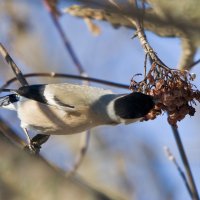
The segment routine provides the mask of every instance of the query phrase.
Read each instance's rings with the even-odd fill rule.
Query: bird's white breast
[[[105,117],[101,109],[99,113],[88,105],[80,105],[74,109],[68,109],[64,110],[61,108],[40,103],[39,102],[21,97],[20,102],[17,106],[18,112],[18,117],[20,118],[22,127],[32,129],[37,132],[42,134],[70,134],[82,132],[96,126],[106,124],[112,124],[112,120],[106,116]]]

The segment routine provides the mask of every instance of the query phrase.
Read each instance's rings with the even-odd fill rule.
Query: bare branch
[[[98,187],[93,186],[93,184],[88,182],[88,181],[77,175],[73,177],[66,179],[64,170],[56,168],[56,167],[46,161],[43,157],[39,156],[30,156],[29,154],[25,153],[6,142],[2,139],[0,139],[0,150],[1,154],[0,158],[0,162],[4,164],[0,168],[0,179],[1,185],[0,189],[1,199],[15,199],[26,200],[31,198],[32,200],[43,199],[57,199],[61,200],[72,199],[79,199],[86,200],[90,199],[97,200],[103,199],[110,200],[124,200],[125,198],[118,192],[113,192],[107,191]],[[47,184],[52,183],[54,184]]]
[[[81,164],[87,151],[89,144],[90,136],[90,132],[86,132],[86,133],[81,135],[81,137],[79,151],[76,157],[75,163],[73,165],[72,169],[69,170],[66,174],[67,177],[74,175],[77,170]]]
[[[143,27],[147,30],[151,31],[159,36],[164,37],[180,37],[182,44],[182,55],[179,64],[180,69],[184,69],[188,70],[190,66],[193,61],[195,53],[197,50],[197,42],[194,42],[191,37],[190,30],[195,30],[196,33],[198,28],[191,24],[191,28],[189,23],[180,24],[178,20],[173,22],[169,20],[169,21],[163,19],[157,15],[154,9],[145,9],[145,15],[143,19]],[[135,27],[131,20],[136,20],[138,16],[141,17],[144,12],[140,9],[136,9],[132,5],[128,7],[133,7],[131,11],[130,8],[122,9],[117,9],[117,6],[110,8],[103,4],[103,3],[94,7],[91,3],[82,2],[83,5],[74,5],[67,8],[63,10],[63,13],[66,13],[76,17],[107,21],[109,23],[114,27],[119,27],[124,26],[128,28],[135,28]],[[112,3],[112,5],[116,5],[116,3]]]
[[[16,76],[17,80],[21,83],[22,86],[28,85],[28,83],[25,78],[24,78],[22,73],[11,57],[3,45],[0,42],[0,53],[6,61],[9,64],[13,71]]]
[[[46,73],[32,73],[24,74],[24,77],[28,78],[35,77],[44,77],[61,78],[66,78],[80,80],[84,80],[93,82],[102,84],[107,85],[114,87],[126,89],[129,89],[129,85],[123,84],[122,84],[115,82],[99,79],[95,78],[82,76],[69,74],[60,73],[52,72],[48,72]],[[6,82],[0,89],[2,88],[2,89],[7,87],[11,84],[17,80],[16,77],[14,77]]]
[[[110,8],[105,6],[95,7],[86,6],[78,5],[75,5],[68,7],[63,10],[63,14],[69,14],[76,17],[84,18],[88,18],[96,20],[106,21],[116,28],[123,26],[129,28],[135,28],[135,27],[127,18],[127,17],[133,20],[135,20],[138,16],[142,16],[142,11],[139,11],[131,7],[132,8],[131,12],[123,9],[119,10],[116,8]],[[156,34],[163,37],[177,37],[182,35],[182,32],[175,27],[170,24],[158,19],[151,9],[150,9],[145,10],[144,24],[144,28],[155,33]],[[124,16],[126,17],[121,17]]]
[[[191,190],[189,186],[189,184],[185,175],[185,174],[176,160],[175,156],[173,155],[169,148],[170,147],[165,146],[164,149],[165,152],[168,159],[173,162],[177,169],[182,179],[185,184],[186,188],[187,189],[189,194],[191,197],[192,199],[192,194]]]
[[[171,126],[173,134],[175,138],[177,146],[179,150],[180,155],[185,168],[188,179],[189,184],[192,195],[192,199],[195,200],[199,200],[199,196],[198,193],[194,180],[190,167],[185,151],[179,134],[178,128],[174,126]]]
[[[58,31],[63,42],[67,51],[70,55],[78,70],[80,74],[84,73],[84,69],[81,64],[78,58],[75,53],[75,52],[66,35],[66,34],[60,24],[58,20],[58,15],[55,15],[54,8],[53,10],[51,5],[50,5],[48,0],[43,0],[44,3],[48,9],[49,12],[53,22],[55,26]]]
[[[200,63],[200,59],[197,60],[191,64],[189,68],[191,69],[191,68]]]

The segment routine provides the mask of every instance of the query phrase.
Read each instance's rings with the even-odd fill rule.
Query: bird
[[[0,108],[3,108],[16,111],[21,123],[21,128],[31,130],[38,134],[53,135],[63,135],[79,133],[101,125],[113,125],[133,123],[142,119],[155,105],[155,101],[153,97],[139,92],[133,92],[126,94],[118,94],[114,93],[110,90],[84,85],[65,83],[59,83],[55,84],[40,84],[23,86],[9,94],[0,98]]]

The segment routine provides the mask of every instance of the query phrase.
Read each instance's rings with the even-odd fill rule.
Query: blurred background
[[[175,156],[179,164],[183,167],[179,155],[175,141],[165,113],[154,120],[146,122],[142,122],[126,125],[99,127],[91,130],[91,137],[88,151],[77,173],[90,184],[107,191],[107,192],[119,194],[123,199],[158,200],[162,199],[171,200],[190,199],[189,195],[181,178],[174,164],[168,160],[163,150],[164,146],[168,146]],[[20,0],[0,0],[0,42],[5,45],[11,55],[21,69],[23,73],[40,72],[54,72],[75,74],[79,74],[59,35],[44,4],[39,0],[32,1]],[[75,52],[86,72],[88,76],[129,85],[133,75],[139,73],[143,73],[144,59],[145,54],[137,38],[131,39],[134,33],[134,30],[122,27],[115,30],[110,24],[105,22],[95,21],[101,31],[100,36],[93,36],[82,19],[67,14],[62,16],[59,20]],[[75,160],[75,157],[78,152],[80,140],[80,134],[75,135],[57,136],[51,136],[49,141],[43,146],[41,153],[45,158],[59,167],[65,170],[70,170]],[[196,109],[196,113],[194,117],[187,117],[182,121],[178,123],[180,133],[192,170],[197,186],[200,190],[200,175],[199,120],[200,109],[198,103]],[[162,38],[150,32],[146,32],[149,41],[153,48],[166,65],[173,68],[177,67],[181,52],[180,38]],[[20,127],[20,122],[15,113],[11,111],[0,110],[0,115],[18,132],[21,137],[25,139],[24,134]],[[13,77],[13,73],[1,57],[0,62],[0,83],[3,84],[7,80]],[[80,83],[82,82],[69,79],[37,78],[32,78],[27,80],[30,84],[43,83],[52,83],[65,82]],[[200,81],[200,63],[191,70],[198,75],[194,83],[199,89]],[[111,89],[115,92],[120,93],[125,93],[129,90],[115,88],[103,85],[91,83],[91,85]],[[66,1],[61,1],[59,6],[62,10],[69,5]],[[17,88],[20,84],[15,84],[11,88]],[[199,51],[195,57],[199,59]],[[143,77],[135,77],[139,80]]]

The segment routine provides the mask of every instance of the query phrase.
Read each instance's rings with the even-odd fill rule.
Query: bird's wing
[[[82,108],[87,107],[97,100],[102,96],[108,94],[112,94],[112,91],[94,87],[82,85],[78,85],[72,84],[65,83],[61,84],[56,84],[38,85],[34,85],[21,87],[18,91],[19,95],[23,96],[30,99],[46,104],[53,106],[59,107],[62,109],[67,109],[78,110]]]

